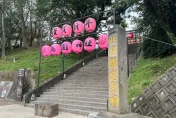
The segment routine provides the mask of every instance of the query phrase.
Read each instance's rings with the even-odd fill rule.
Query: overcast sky
[[[128,27],[126,28],[127,32],[128,30],[132,30],[135,29],[135,24],[134,24],[130,21],[133,19],[129,18],[127,18],[125,19],[127,24],[128,24]],[[126,11],[126,17],[128,15],[138,17],[138,16],[137,12],[133,12],[127,13]]]

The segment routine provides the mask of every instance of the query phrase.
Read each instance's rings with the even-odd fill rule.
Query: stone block
[[[146,88],[143,94],[147,100],[152,94],[153,96],[153,92],[149,87],[147,90]]]
[[[172,116],[168,114],[167,114],[162,117],[163,118],[172,118]]]
[[[164,87],[167,91],[170,95],[171,94],[176,91],[176,85],[175,81],[171,80],[173,81],[171,81]]]
[[[138,107],[134,112],[135,113],[142,115],[144,114],[141,108],[142,107]]]
[[[121,114],[117,114],[109,112],[102,112],[98,113],[98,115],[91,117],[91,113],[88,117],[89,118],[150,118],[152,117],[143,116],[135,113]]]
[[[146,115],[152,118],[158,118],[156,114],[154,113],[156,112],[151,111]]]
[[[156,92],[156,96],[158,97],[161,102],[163,100],[169,95],[168,92],[163,88],[161,89],[160,90]]]
[[[172,78],[176,77],[176,68],[175,67],[171,69],[167,72],[167,75],[170,77],[168,78],[174,79]]]
[[[35,115],[39,116],[48,117],[53,117],[58,115],[58,104],[48,103],[38,103],[40,104],[35,104]]]
[[[151,110],[151,108],[148,102],[147,102],[141,106],[142,111],[144,115],[148,114]]]
[[[150,87],[153,92],[154,93],[155,93],[160,89],[161,89],[162,86],[161,85],[159,82],[157,82]]]
[[[176,118],[176,107],[175,107],[170,111],[170,115],[173,117],[171,118]]]
[[[176,101],[176,91],[172,94],[171,93],[171,97],[175,100],[173,101]]]
[[[146,101],[147,103],[146,97],[145,99],[144,95],[139,95],[141,96],[137,97],[136,101],[137,105],[143,105]]]
[[[171,110],[175,105],[175,102],[170,96],[168,97],[164,100],[163,101],[161,104],[161,107],[164,109],[165,113]]]
[[[174,81],[176,82],[176,77],[174,77],[173,80]]]
[[[168,77],[169,76],[165,74],[165,75],[162,76],[161,79],[158,80],[159,83],[163,86],[164,86],[172,79]]]
[[[158,107],[155,111],[155,112],[158,117],[162,117],[165,113],[163,108],[162,107]]]
[[[134,101],[131,105],[131,109],[133,112],[136,111],[136,110],[138,107],[137,103],[135,102]]]
[[[154,93],[151,97],[149,97],[148,101],[150,105],[153,109],[157,109],[160,105],[160,103],[159,105],[160,101]]]

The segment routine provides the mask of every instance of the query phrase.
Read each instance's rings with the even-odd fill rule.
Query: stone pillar
[[[108,64],[109,78],[108,76],[109,82],[109,92],[108,109],[109,111],[115,113],[120,114],[129,113],[128,94],[128,75],[127,56],[127,46],[126,31],[122,28],[118,26],[115,26],[115,27],[109,30],[109,43]]]

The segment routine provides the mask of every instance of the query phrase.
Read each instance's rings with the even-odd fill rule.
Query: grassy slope
[[[145,59],[141,57],[138,62],[137,65],[133,71],[132,74],[131,78],[129,82],[129,98],[130,104],[135,98],[135,97],[139,96],[144,90],[146,88],[156,81],[160,75],[162,75],[165,71],[171,67],[176,64],[176,55],[174,55],[169,57],[161,59]]]
[[[38,69],[39,51],[39,49],[37,48],[32,48],[28,50],[16,49],[12,51],[8,54],[7,60],[4,60],[0,59],[0,71],[13,70],[17,70],[20,68],[31,68],[35,70],[37,74]],[[53,57],[44,58],[44,57],[42,58],[41,71],[41,81],[45,81],[55,76],[59,73],[62,72],[62,56],[55,57],[51,56]],[[65,56],[65,69],[69,68],[71,66],[80,60],[81,60],[80,55],[77,55],[71,54],[67,56]],[[11,60],[14,58],[16,57],[20,59],[15,62],[15,63]]]

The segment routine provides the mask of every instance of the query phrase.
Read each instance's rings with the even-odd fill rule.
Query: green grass
[[[129,99],[130,103],[138,96],[148,87],[154,83],[158,78],[160,76],[168,69],[175,65],[176,63],[176,55],[174,55],[166,58],[158,59],[145,59],[141,57],[138,62],[136,66],[132,72],[132,75],[130,80],[129,81]]]
[[[8,55],[6,60],[2,59],[0,59],[0,71],[15,70],[17,70],[21,68],[29,68],[33,69],[36,73],[35,80],[37,77],[38,70],[39,54],[39,49],[37,48],[32,48],[27,50],[21,49],[17,49],[10,51],[10,53]],[[62,54],[61,56],[53,57],[53,56],[46,58],[42,57],[41,66],[41,82],[47,81],[49,79],[57,75],[62,72]],[[65,69],[67,69],[72,66],[77,62],[84,58],[79,56],[81,55],[69,54],[71,55],[65,56]],[[15,62],[12,61],[14,57],[19,59]]]

